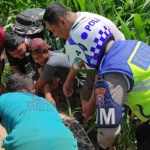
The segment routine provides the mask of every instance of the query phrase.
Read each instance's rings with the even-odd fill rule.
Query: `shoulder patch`
[[[104,103],[104,96],[106,89],[104,88],[97,88],[99,89],[95,89],[96,101],[96,105],[98,106],[102,106]]]

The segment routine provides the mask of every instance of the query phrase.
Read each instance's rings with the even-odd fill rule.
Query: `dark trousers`
[[[150,121],[145,122],[143,124],[143,122],[138,125],[136,131],[137,145],[137,150],[150,150]]]

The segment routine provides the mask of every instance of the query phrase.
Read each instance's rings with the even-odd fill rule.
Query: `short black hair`
[[[19,36],[13,32],[7,33],[9,32],[6,32],[5,37],[4,43],[4,47],[6,51],[13,51],[17,49],[20,43],[21,43],[23,39]]]
[[[33,86],[33,81],[31,77],[29,75],[21,73],[16,73],[14,74],[13,74],[7,78],[6,83],[6,87],[9,93],[10,92],[14,92],[18,90],[20,90],[20,91],[24,89],[30,92],[32,90]]]
[[[44,22],[46,21],[52,25],[57,25],[59,21],[59,18],[64,17],[65,17],[70,10],[64,5],[58,2],[53,2],[49,4],[45,11],[43,18]]]

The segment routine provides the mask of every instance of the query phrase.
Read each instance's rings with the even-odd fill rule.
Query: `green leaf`
[[[127,26],[126,25],[124,21],[123,23],[123,21],[120,17],[119,21],[120,20],[121,25],[122,29],[121,27],[123,33],[124,33],[126,39],[131,39],[131,33]]]
[[[133,9],[134,8],[134,4],[133,0],[128,0],[129,3],[131,8]]]
[[[116,10],[114,9],[115,10],[121,24],[121,29],[124,34],[126,39],[131,39],[131,33],[126,24],[121,18]]]
[[[139,14],[135,14],[134,17],[134,26],[136,34],[138,40],[140,40],[144,42],[146,42],[146,38],[144,28],[143,29],[143,24],[141,18]]]
[[[81,9],[81,11],[86,11],[86,2],[87,4],[86,0],[77,0]]]
[[[10,28],[12,29],[12,28],[14,24],[12,23],[6,25],[2,28],[6,31]]]
[[[102,1],[100,0],[98,0],[99,11],[100,15],[105,16],[104,9],[102,5]]]
[[[78,1],[77,0],[73,0],[76,10],[80,10],[79,9]]]
[[[141,10],[141,14],[143,12],[149,12],[150,6],[150,0],[146,0]]]

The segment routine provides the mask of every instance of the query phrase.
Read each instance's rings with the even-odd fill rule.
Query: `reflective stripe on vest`
[[[134,85],[131,91],[129,92],[128,97],[128,103],[130,107],[134,114],[138,116],[142,121],[147,121],[150,117],[150,47],[144,43],[142,42],[138,42],[131,54],[127,62],[131,69],[131,71],[133,75],[134,81]]]
[[[147,80],[143,81],[142,81],[135,84],[132,90],[132,92],[138,92],[148,90],[150,89],[150,79]]]

